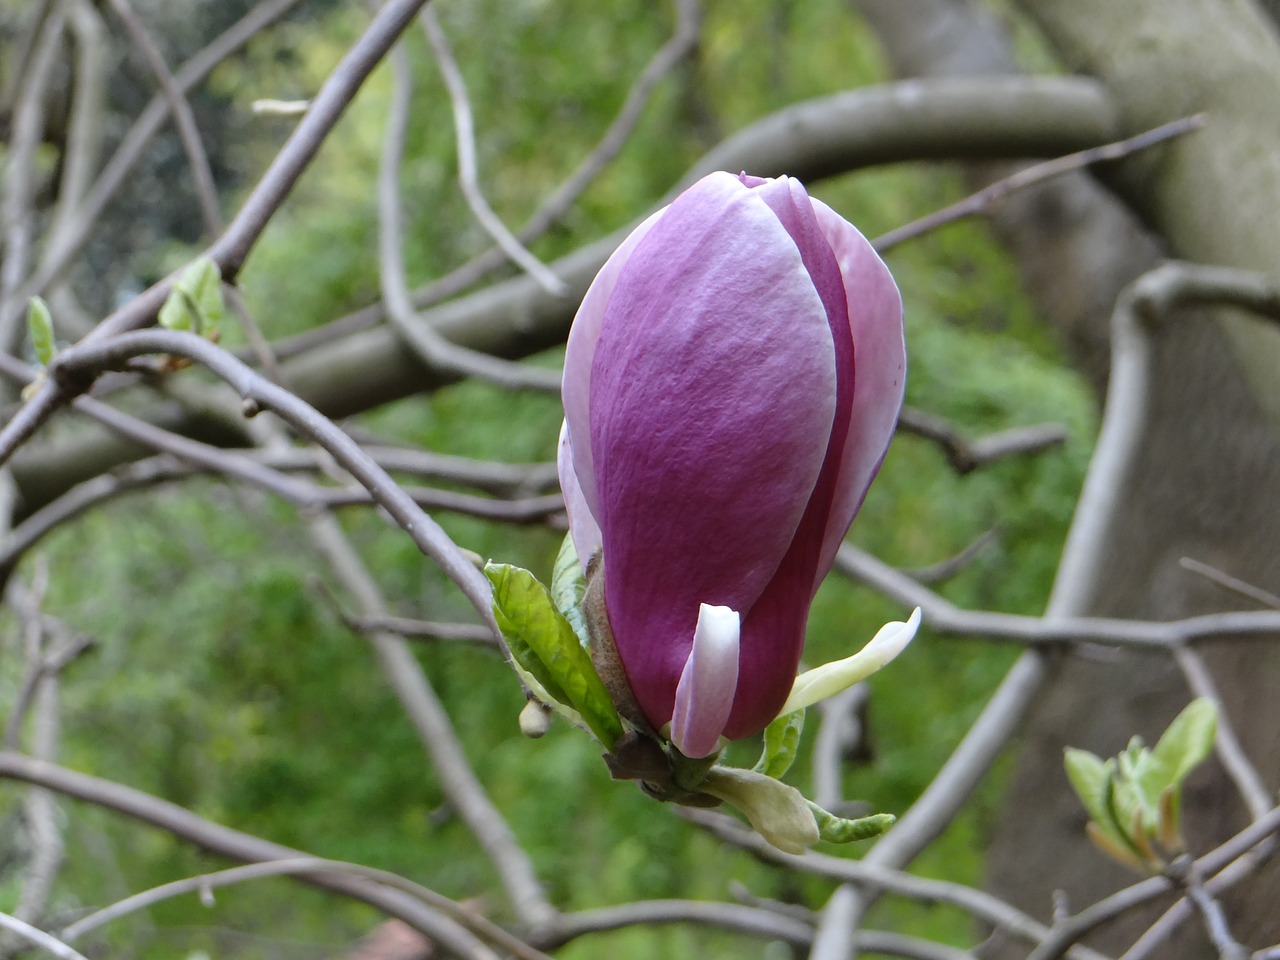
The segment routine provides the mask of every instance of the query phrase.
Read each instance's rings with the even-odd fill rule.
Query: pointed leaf
[[[1212,750],[1217,728],[1217,708],[1210,698],[1198,698],[1190,703],[1171,723],[1151,752],[1150,762],[1142,772],[1142,789],[1158,806],[1160,796],[1168,786],[1179,787],[1188,774],[1208,756]]]
[[[1132,779],[1124,775],[1123,769],[1119,769],[1107,783],[1104,797],[1108,819],[1099,822],[1100,827],[1123,845],[1129,847],[1142,861],[1146,856],[1144,850],[1149,849],[1149,836],[1156,826],[1157,811],[1148,809],[1140,790]],[[1121,768],[1130,768],[1131,764],[1122,753],[1119,758]]]
[[[56,345],[51,314],[47,305],[39,296],[30,298],[28,303],[27,318],[28,331],[36,357],[42,365],[47,366],[53,360],[56,350]]]
[[[797,676],[789,696],[780,712],[784,714],[805,708],[842,691],[878,671],[894,659],[915,636],[921,621],[921,609],[916,608],[906,622],[893,621],[884,625],[860,651],[845,659],[824,664]]]
[[[169,295],[161,309],[158,319],[161,326],[172,330],[191,331],[215,340],[225,313],[219,266],[210,258],[201,257],[185,267],[174,283]]]
[[[738,768],[714,767],[700,786],[701,791],[728,802],[739,809],[758,833],[774,846],[786,852],[800,854],[820,838],[818,826],[806,800],[795,788],[762,774]]]
[[[1114,807],[1114,782],[1117,771],[1115,758],[1104,761],[1090,752],[1075,748],[1066,748],[1064,759],[1068,779],[1089,815],[1092,826],[1111,846],[1127,850],[1136,862],[1137,857],[1126,834],[1119,825]]]
[[[1066,772],[1071,785],[1082,803],[1091,820],[1101,823],[1111,819],[1105,803],[1108,782],[1113,774],[1113,766],[1109,761],[1105,763],[1100,758],[1088,751],[1076,748],[1066,748],[1064,758]]]
[[[842,818],[830,813],[812,801],[807,801],[818,825],[821,839],[833,843],[846,843],[875,838],[883,834],[895,823],[897,818],[891,814],[882,813],[854,819]]]
[[[551,593],[557,608],[570,624],[584,647],[588,647],[588,634],[582,608],[582,603],[586,590],[586,579],[571,536],[566,534],[554,565],[551,589]]]
[[[494,614],[514,657],[526,671],[534,677],[552,698],[573,708],[606,748],[611,748],[623,731],[617,712],[590,659],[567,620],[557,610],[549,592],[529,571],[510,565],[489,562],[484,569],[494,591]]]
[[[779,716],[766,727],[763,736],[763,748],[761,756],[754,768],[755,771],[777,779],[783,778],[794,762],[804,724],[805,711],[802,709]]]

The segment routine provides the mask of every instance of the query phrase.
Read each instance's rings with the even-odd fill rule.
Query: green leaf
[[[1140,774],[1143,793],[1152,798],[1153,805],[1158,806],[1161,793],[1168,787],[1178,788],[1192,770],[1207,758],[1212,750],[1217,728],[1217,711],[1214,702],[1208,698],[1198,698],[1190,703],[1171,723],[1150,754],[1149,760]]]
[[[1070,783],[1092,820],[1101,824],[1111,820],[1105,801],[1109,781],[1113,775],[1114,765],[1112,761],[1105,762],[1089,751],[1069,747],[1065,749],[1064,762],[1067,775]]]
[[[1133,853],[1134,845],[1128,836],[1129,823],[1120,823],[1116,796],[1117,762],[1113,758],[1105,761],[1090,752],[1075,748],[1066,748],[1064,759],[1067,776],[1074,790],[1081,801],[1095,828],[1111,846]]]
[[[804,724],[805,710],[801,709],[779,716],[765,728],[763,740],[763,750],[759,760],[753,770],[779,780],[787,773],[794,761]]]
[[[54,358],[56,347],[52,318],[48,307],[41,297],[31,297],[28,303],[27,318],[28,331],[36,357],[42,365],[47,366]]]
[[[586,579],[570,534],[566,534],[553,568],[551,594],[558,610],[567,620],[584,647],[589,645],[585,618],[582,612],[582,603],[586,590]]]
[[[752,827],[772,845],[786,852],[800,854],[820,838],[817,823],[807,801],[795,788],[757,772],[727,767],[714,767],[700,786],[700,790],[730,803],[745,815]]]
[[[895,823],[897,818],[891,814],[882,813],[854,819],[845,819],[830,813],[812,801],[808,801],[808,805],[817,823],[821,839],[833,843],[846,843],[875,838],[883,834]]]
[[[201,257],[185,267],[175,281],[158,318],[160,325],[166,329],[195,332],[211,339],[216,339],[225,311],[219,266],[207,257]]]
[[[551,697],[575,710],[587,726],[607,748],[611,749],[624,731],[618,714],[588,655],[568,622],[556,608],[549,592],[529,571],[512,565],[489,562],[484,571],[493,586],[494,614],[513,656],[524,670],[531,674]]]

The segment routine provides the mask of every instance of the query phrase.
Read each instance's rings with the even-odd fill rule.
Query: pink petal
[[[857,351],[857,370],[848,435],[841,457],[836,499],[826,527],[819,563],[819,580],[829,570],[837,551],[882,462],[895,428],[904,396],[906,363],[901,296],[889,270],[860,232],[821,201],[812,200],[815,214],[838,260],[847,293],[851,330]]]
[[[705,758],[717,749],[720,736],[732,708],[739,671],[739,640],[740,620],[738,612],[724,606],[713,606],[703,603],[700,607],[691,649],[677,686],[670,730],[671,742],[688,758]]]
[[[566,415],[565,426],[570,437],[577,440],[572,444],[574,473],[583,499],[594,515],[597,508],[595,475],[590,438],[589,411],[591,370],[607,304],[621,272],[626,266],[633,250],[648,233],[668,208],[664,207],[651,215],[632,231],[605,263],[587,291],[573,322],[567,341],[562,386],[562,397]],[[580,552],[579,556],[585,565],[587,559]],[[565,474],[563,467],[560,472],[562,480]]]
[[[619,274],[600,330],[591,384],[591,439],[606,563],[606,601],[620,655],[638,701],[650,721],[660,726],[671,716],[676,684],[685,666],[701,602],[748,612],[775,576],[793,541],[822,466],[835,414],[835,364],[829,320],[794,241],[762,199],[728,174],[711,175],[679,198],[632,251],[626,270]],[[812,569],[801,588],[806,606],[813,579]],[[772,670],[792,655],[789,641]],[[784,698],[794,673],[783,678]]]
[[[573,452],[566,421],[562,426],[559,442],[557,462],[559,478],[569,522],[570,532],[579,561],[584,571],[590,559],[601,547],[602,540],[600,530],[585,500],[573,466]]]

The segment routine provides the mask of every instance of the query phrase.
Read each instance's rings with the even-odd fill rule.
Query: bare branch
[[[234,860],[253,863],[307,857],[299,851],[208,821],[180,806],[111,781],[104,780],[8,751],[0,751],[0,777],[29,782],[160,828],[204,850]],[[459,956],[476,960],[495,960],[494,954],[460,923],[423,903],[421,898],[364,877],[343,873],[298,873],[299,878],[308,884],[361,901],[405,922]]]
[[[379,271],[382,294],[390,322],[427,367],[449,375],[480,377],[511,389],[528,388],[558,393],[561,375],[555,371],[523,366],[452,344],[418,316],[411,303],[404,266],[400,214],[402,208],[399,179],[413,85],[411,68],[404,47],[396,47],[390,55],[394,78],[393,94],[384,142],[378,184],[379,242]]]
[[[420,740],[431,757],[446,796],[496,868],[518,917],[535,931],[554,921],[556,913],[545,894],[532,862],[488,796],[470,766],[445,709],[405,641],[399,635],[383,631],[364,632],[387,681],[396,694],[419,735]],[[335,574],[364,616],[383,616],[386,608],[379,588],[331,515],[318,515],[308,519],[308,527]],[[492,613],[486,609],[482,613],[492,625]],[[495,641],[502,635],[493,629]]]
[[[26,299],[17,291],[29,263],[34,227],[33,197],[36,193],[35,173],[36,152],[42,140],[45,122],[43,102],[51,81],[64,26],[63,4],[54,4],[35,40],[30,69],[17,93],[12,134],[7,147],[4,168],[3,200],[0,204],[0,228],[3,232],[3,256],[0,260],[0,352],[16,353],[24,333],[21,321]]]
[[[1057,960],[1075,943],[1106,922],[1165,893],[1173,884],[1165,877],[1156,875],[1115,893],[1055,926],[1050,933],[1032,953],[1027,960]],[[1280,829],[1280,807],[1276,807],[1226,842],[1196,861],[1195,866],[1202,876],[1211,876],[1259,845],[1272,839]]]
[[[1257,820],[1266,815],[1273,805],[1272,796],[1259,772],[1249,760],[1230,722],[1225,703],[1208,669],[1201,658],[1195,651],[1185,647],[1179,647],[1174,650],[1174,658],[1195,696],[1209,699],[1216,705],[1217,719],[1215,742],[1215,753],[1239,791],[1252,819]]]
[[[785,172],[811,180],[877,163],[944,154],[998,156],[1042,155],[1095,143],[1113,130],[1113,117],[1102,89],[1090,81],[1062,77],[1015,80],[1004,78],[899,85],[854,91],[797,105],[742,131],[713,156],[717,166],[769,174]],[[331,416],[346,416],[404,396],[433,390],[449,379],[423,370],[392,329],[367,329],[383,315],[379,308],[369,308],[353,318],[351,336],[329,343],[323,333],[308,338],[309,350],[284,362],[284,376],[300,397],[319,405]],[[576,301],[550,297],[526,277],[518,277],[430,311],[422,317],[453,343],[504,357],[522,356],[563,341]],[[74,472],[50,468],[67,457],[81,463],[91,443],[95,462],[120,462],[137,455],[98,436],[40,456],[40,483],[26,484],[21,462],[14,467],[28,509],[34,509],[62,490],[57,480]],[[622,231],[558,260],[551,266],[573,289],[572,298],[579,297],[626,231]],[[116,313],[123,325],[145,321],[158,307],[163,296],[153,291],[145,303],[131,303]],[[48,413],[37,408],[19,413],[19,424],[29,424]],[[0,435],[0,454],[14,437]],[[276,351],[282,357],[294,349],[283,343]]]
[[[934,441],[942,449],[953,470],[960,475],[965,475],[990,462],[1012,455],[1033,454],[1062,443],[1068,438],[1065,428],[1053,424],[1016,428],[989,435],[972,442],[967,440],[948,422],[942,418],[910,407],[903,407],[897,425],[900,431]]]
[[[1098,163],[1118,160],[1166,141],[1200,129],[1206,121],[1202,113],[1167,123],[1132,137],[1026,167],[943,209],[897,228],[877,238],[873,244],[881,253],[899,244],[918,237],[946,224],[971,216],[988,213],[1009,194]]]
[[[1241,580],[1211,566],[1189,557],[1182,557],[1179,564],[1185,569],[1198,574],[1233,592],[1251,599],[1272,609],[1280,610],[1280,596],[1267,591],[1245,581]]]
[[[361,615],[353,613],[346,609],[324,580],[314,576],[309,582],[339,618],[349,629],[362,634],[382,631],[405,638],[468,642],[486,646],[493,649],[500,649],[489,629],[479,624],[433,622],[383,615]]]
[[[700,33],[699,0],[675,0],[677,21],[674,33],[654,54],[634,83],[617,115],[595,148],[563,182],[543,202],[517,234],[520,243],[528,244],[542,235],[569,210],[581,194],[607,166],[623,147],[633,131],[654,89],[696,46]],[[438,279],[412,292],[412,303],[420,309],[448,298],[473,285],[507,260],[501,248],[493,247]]]
[[[174,118],[187,159],[206,230],[210,238],[217,236],[223,229],[216,187],[209,162],[193,112],[161,53],[144,25],[138,18],[127,0],[107,0],[113,11],[123,23],[133,42],[154,74]]]
[[[1069,643],[1114,645],[1138,650],[1169,652],[1184,645],[1213,638],[1268,638],[1280,629],[1280,618],[1275,611],[1244,611],[1202,615],[1173,621],[1143,621],[1096,617],[1035,617],[988,611],[963,610],[905,574],[847,543],[837,553],[835,568],[909,608],[921,606],[928,629],[940,634],[1051,647]]]
[[[48,244],[35,275],[23,286],[23,298],[43,293],[62,275],[83,248],[102,213],[142,156],[148,144],[162,126],[168,114],[169,100],[158,94],[148,103],[97,178],[84,201],[75,211],[75,218],[66,222],[65,229],[56,232],[57,242]],[[185,94],[212,71],[214,67],[301,2],[301,0],[265,0],[252,8],[239,20],[186,62],[173,76],[178,88]]]
[[[954,555],[923,568],[908,569],[903,571],[910,578],[922,584],[932,584],[946,581],[968,567],[989,546],[998,541],[1000,534],[998,528],[992,528],[985,531],[971,543]]]
[[[687,900],[649,900],[561,915],[550,932],[537,941],[546,950],[555,949],[585,935],[620,929],[630,926],[681,923],[695,923],[760,937],[782,940],[802,947],[811,944],[813,932],[811,924],[779,915],[774,912],[737,904]]]
[[[69,946],[56,938],[17,918],[0,912],[0,927],[23,938],[30,943],[36,945],[60,960],[88,960]]]
[[[722,840],[752,853],[757,859],[803,873],[815,874],[873,891],[883,891],[924,903],[942,903],[956,907],[1026,943],[1037,943],[1050,934],[1049,928],[991,894],[957,883],[914,876],[901,870],[859,860],[810,852],[800,855],[784,853],[728,815],[690,808],[679,808],[678,813]],[[1076,960],[1105,960],[1104,956],[1086,947],[1075,947],[1070,954]]]
[[[439,911],[480,937],[525,960],[548,960],[546,956],[491,922],[437,892],[393,873],[347,862],[314,857],[301,856],[284,859],[267,860],[225,870],[186,878],[143,891],[77,920],[62,931],[64,940],[73,941],[108,923],[171,898],[191,893],[203,894],[218,888],[265,878],[323,873],[346,875],[368,879],[388,888],[406,893],[432,908]]]
[[[1203,918],[1204,925],[1217,952],[1220,960],[1249,960],[1250,953],[1232,935],[1220,905],[1206,889],[1203,880],[1191,858],[1184,856],[1170,865],[1166,872],[1167,876],[1185,890],[1188,899]]]
[[[522,245],[490,207],[479,185],[476,157],[474,122],[464,81],[445,34],[432,7],[420,12],[419,18],[435,56],[453,107],[460,183],[461,188],[474,217],[513,263],[525,271],[549,293],[555,296],[564,296],[568,291],[564,283]]]

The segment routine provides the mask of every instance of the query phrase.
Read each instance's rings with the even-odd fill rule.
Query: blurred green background
[[[482,898],[498,920],[507,915],[494,875],[468,831],[449,811],[422,749],[363,641],[343,626],[308,579],[327,577],[291,507],[257,491],[202,479],[118,501],[69,525],[39,550],[53,576],[46,609],[98,638],[98,647],[69,670],[64,687],[62,762],[165,797],[219,822],[315,853],[394,870],[456,898]],[[999,538],[939,590],[959,605],[1036,614],[1043,606],[1095,429],[1092,401],[1022,297],[1014,271],[980,223],[953,224],[888,256],[907,305],[908,403],[951,420],[967,435],[1050,421],[1069,428],[1066,446],[957,477],[932,443],[899,435],[850,537],[897,567],[921,568],[954,554],[994,527]],[[628,784],[612,782],[587,736],[559,724],[540,742],[520,738],[515,721],[523,699],[514,676],[492,652],[463,644],[422,643],[414,649],[453,718],[477,772],[533,857],[558,906],[567,910],[662,897],[724,899],[733,880],[761,895],[819,908],[832,884],[778,872],[719,845]],[[518,226],[597,141],[647,59],[673,28],[671,6],[635,0],[457,0],[438,5],[473,98],[483,186],[504,221]],[[787,103],[885,79],[876,44],[841,0],[708,0],[699,50],[659,86],[628,146],[554,231],[532,246],[546,260],[609,232],[647,210],[710,145]],[[241,280],[253,311],[271,339],[309,329],[377,297],[375,183],[391,80],[384,65],[362,92],[249,261]],[[849,764],[845,792],[881,811],[902,812],[934,775],[1012,659],[1009,648],[935,638],[926,631],[897,663],[871,680],[869,759]],[[334,955],[380,919],[372,910],[278,879],[220,890],[212,910],[187,896],[107,927],[92,948],[110,957],[306,958]],[[216,71],[200,100],[202,114],[219,117],[215,148],[228,213],[283,142],[293,121],[251,115],[252,99],[309,96],[368,20],[357,4],[311,4]],[[488,245],[459,195],[450,106],[420,30],[408,38],[417,86],[403,182],[408,266],[415,284],[441,275]],[[519,462],[552,459],[561,414],[557,401],[468,382],[364,416],[362,428],[436,451]],[[161,882],[225,865],[159,833],[79,804],[59,803],[68,853],[52,909],[62,919]],[[341,519],[400,616],[467,618],[467,605],[405,536],[366,509],[347,509]],[[963,182],[947,170],[894,167],[818,184],[813,190],[872,237],[959,197]],[[843,656],[904,610],[833,575],[814,604],[807,661]],[[716,931],[666,926],[592,936],[559,951],[564,958],[750,955],[788,956]],[[923,874],[977,884],[984,841],[996,824],[999,772],[914,868]],[[441,514],[439,520],[463,547],[548,575],[560,534]],[[979,936],[961,913],[885,899],[870,922],[968,947]],[[118,268],[141,283],[193,256],[192,237],[159,229]],[[21,672],[21,645],[8,625],[0,693],[11,703]],[[0,910],[12,909],[21,879],[20,863],[0,864]],[[13,828],[22,790],[0,785],[0,813]],[[811,790],[806,760],[815,723],[789,781]],[[731,758],[750,764],[755,744],[741,744]]]

